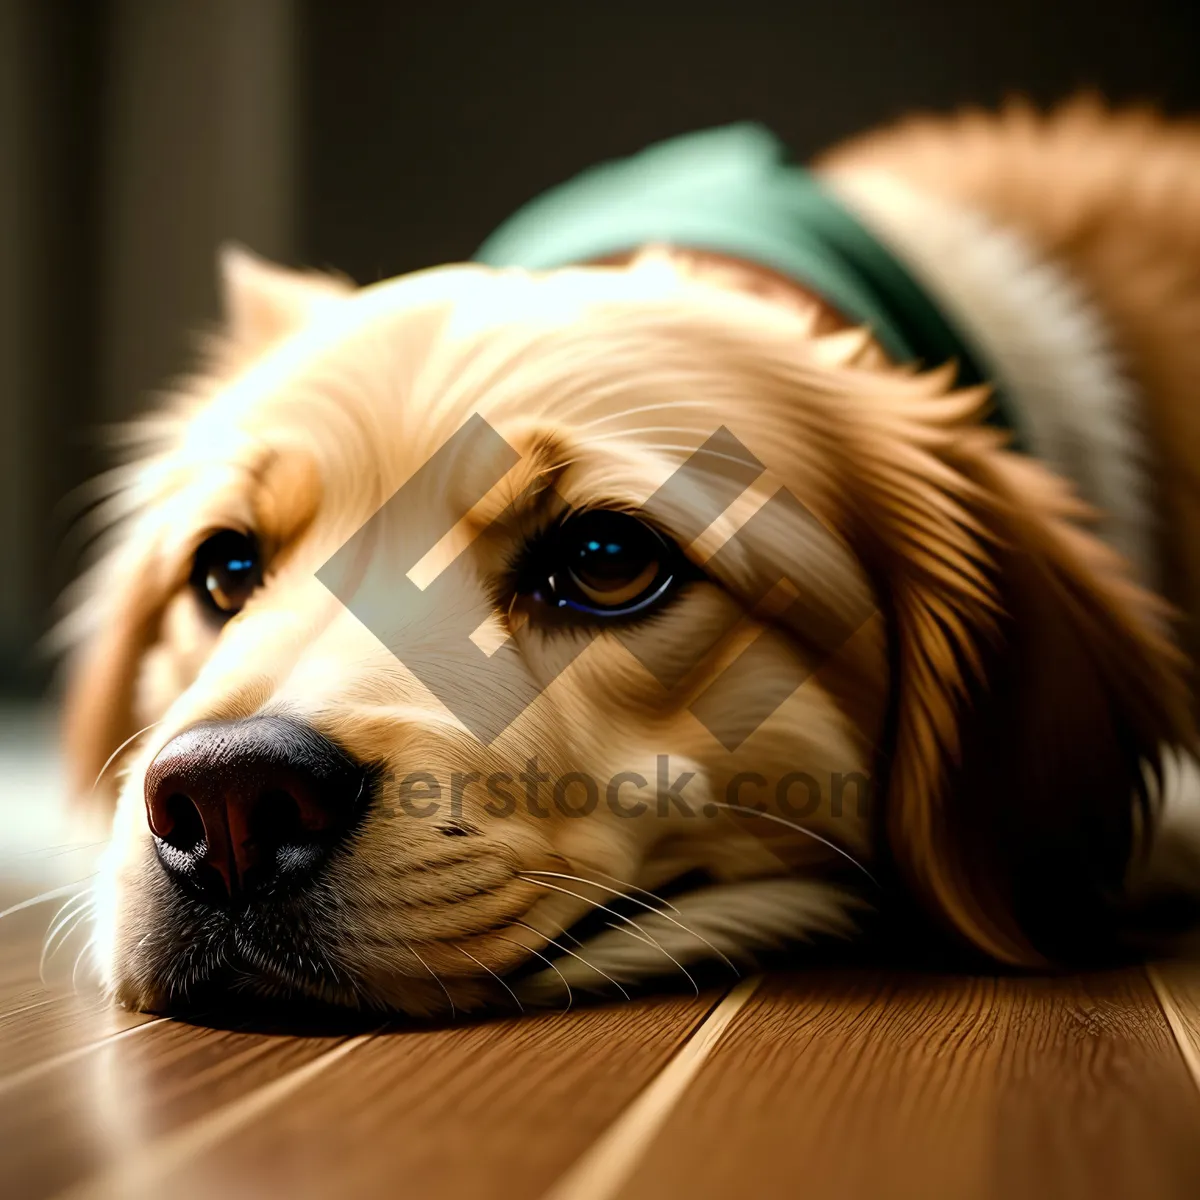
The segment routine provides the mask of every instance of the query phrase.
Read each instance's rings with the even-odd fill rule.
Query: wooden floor
[[[0,925],[0,1192],[14,1200],[39,1197],[465,1197],[657,1200],[664,1197],[947,1198],[1200,1198],[1200,968],[1172,965],[1057,980],[901,976],[863,969],[827,969],[744,981],[728,991],[484,1022],[303,1037],[200,1027],[105,1009],[70,979],[70,955],[54,954],[39,973],[39,956],[60,896],[7,915]]]

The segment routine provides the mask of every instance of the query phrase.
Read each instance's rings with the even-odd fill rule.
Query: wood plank
[[[657,998],[629,1004],[434,1029],[413,1029],[374,1037],[262,1112],[252,1096],[225,1112],[218,1111],[139,1157],[135,1154],[71,1193],[72,1197],[158,1198],[168,1189],[173,1198],[279,1194],[294,1198],[331,1196],[519,1198],[539,1196],[657,1073],[716,1002],[716,995],[699,999]],[[145,1103],[156,1107],[152,1088]]]
[[[113,1036],[153,1020],[150,1015],[125,1011],[99,999],[73,995],[50,995],[0,1016],[0,1094],[26,1078],[42,1064],[58,1062],[66,1056],[81,1053]]]
[[[1064,979],[1016,978],[898,978],[864,972],[820,973],[769,980],[746,1005],[668,1118],[659,1136],[619,1193],[621,1200],[655,1200],[665,1195],[773,1197],[968,1200],[977,1197],[1069,1200],[1132,1196],[1169,1200],[1200,1196],[1200,1100],[1144,974],[1135,969]]]
[[[271,1083],[338,1046],[343,1037],[287,1037],[196,1027],[172,1021],[161,1021],[116,1035],[73,1058],[30,1070],[23,1081],[0,1092],[0,1158],[4,1163],[5,1194],[27,1200],[50,1196],[91,1174],[134,1157],[153,1141],[254,1089]]]
[[[1150,979],[1188,1067],[1198,1088],[1200,1088],[1200,961],[1158,962],[1147,969]]]
[[[66,898],[58,896],[12,912],[0,922],[0,1089],[40,1062],[55,1061],[151,1019],[145,1015],[124,1012],[103,1002],[96,982],[84,971],[74,972],[77,954],[84,947],[89,931],[81,925],[61,940],[43,964],[42,953],[48,933]],[[4,899],[6,905],[18,903],[26,893],[10,890]]]
[[[42,951],[56,915],[68,897],[55,897],[9,913],[0,922],[0,1018],[5,1014],[51,998],[71,994],[75,985],[72,976],[76,955],[85,943],[88,931],[81,927],[65,931],[68,935],[46,960],[44,980],[42,976]],[[15,903],[20,899],[18,895],[6,902]],[[81,992],[85,979],[80,972]],[[7,906],[0,902],[0,912]]]

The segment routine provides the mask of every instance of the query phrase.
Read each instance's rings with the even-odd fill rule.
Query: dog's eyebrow
[[[566,468],[561,441],[550,435],[537,437],[519,460],[478,502],[465,512],[451,528],[408,572],[408,578],[418,587],[424,589],[487,530],[510,520],[522,523],[537,520],[540,511],[556,506],[554,484]]]

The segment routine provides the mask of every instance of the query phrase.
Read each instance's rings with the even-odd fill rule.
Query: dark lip
[[[166,872],[151,850],[150,858],[158,887],[155,916],[156,936],[141,956],[141,965],[156,981],[157,1009],[175,1017],[199,1011],[210,1013],[277,1006],[352,1011],[363,1007],[361,987],[335,959],[311,889],[288,889],[277,894],[261,895],[238,907],[218,907],[201,901],[188,887]]]
[[[370,1013],[359,985],[344,968],[333,966],[321,949],[314,950],[315,938],[307,938],[274,919],[266,929],[258,928],[252,917],[231,917],[226,914],[208,914],[201,927],[193,930],[185,965],[177,953],[155,965],[162,1000],[155,1007],[166,1015],[205,1024],[236,1023],[270,1014],[277,1020],[290,1013],[302,1020],[315,1015]]]
[[[212,1028],[296,1036],[342,1036],[378,1028],[389,1015],[360,1004],[332,1001],[307,992],[272,984],[265,976],[252,974],[234,964],[223,963],[218,970],[189,989],[186,995],[167,996],[155,1010],[172,1019]]]

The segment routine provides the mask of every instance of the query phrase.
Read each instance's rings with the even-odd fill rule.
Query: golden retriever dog
[[[96,900],[99,969],[117,1002],[158,1012],[249,997],[425,1015],[624,993],[648,980],[749,967],[768,951],[864,929],[874,912],[901,916],[994,963],[1037,968],[1105,953],[1150,873],[1193,869],[1154,840],[1161,813],[1192,785],[1200,568],[1200,127],[1080,101],[1046,117],[1024,109],[911,121],[838,147],[806,174],[777,160],[762,130],[718,131],[588,177],[602,233],[581,247],[555,242],[563,218],[541,201],[473,261],[357,288],[337,277],[289,271],[232,248],[221,256],[226,322],[195,378],[135,429],[130,460],[109,478],[101,511],[112,530],[68,628],[74,647],[64,730],[78,794],[115,813]],[[825,224],[812,271],[756,247],[791,200],[805,194]],[[896,331],[913,314],[939,337],[907,354]],[[716,234],[726,191],[751,218]],[[690,192],[663,178],[691,154]],[[646,215],[671,204],[673,227]]]

